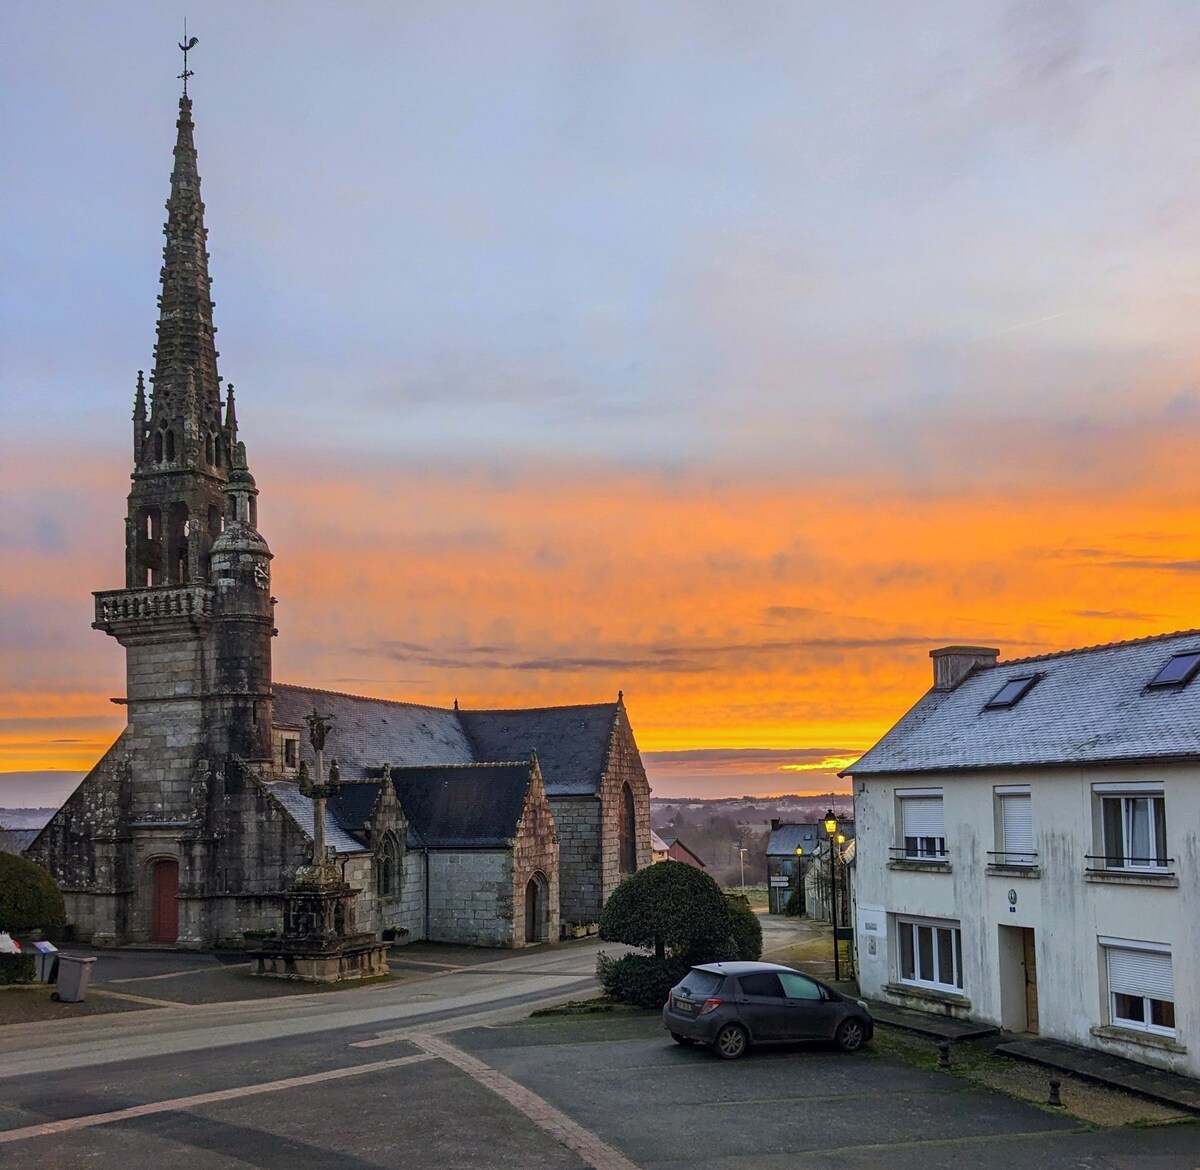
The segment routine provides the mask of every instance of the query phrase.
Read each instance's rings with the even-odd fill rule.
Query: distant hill
[[[0,807],[0,827],[11,830],[39,830],[45,826],[57,810],[56,807],[22,808],[6,808]]]

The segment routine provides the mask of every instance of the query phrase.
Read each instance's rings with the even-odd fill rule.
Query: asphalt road
[[[0,1029],[0,1164],[18,1167],[186,1167],[190,1170],[402,1167],[636,1170],[791,1170],[810,1168],[1067,1167],[1151,1170],[1200,1166],[1200,1126],[1094,1131],[1054,1113],[865,1051],[850,1057],[816,1045],[756,1053],[732,1064],[672,1043],[651,1015],[527,1018],[528,1003],[576,995],[589,985],[595,947],[502,959],[407,984],[240,1004],[205,1004]]]

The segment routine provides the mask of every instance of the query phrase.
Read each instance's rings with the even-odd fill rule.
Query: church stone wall
[[[600,792],[601,814],[600,832],[602,863],[600,869],[600,906],[604,903],[626,874],[620,870],[620,831],[623,812],[622,790],[627,783],[633,796],[636,846],[636,869],[642,869],[653,862],[650,838],[650,788],[632,732],[622,707],[614,726]]]
[[[586,924],[597,921],[602,902],[600,830],[600,802],[594,797],[555,796],[549,800],[556,826],[559,843],[560,920],[563,926],[574,923]]]
[[[512,865],[513,884],[511,902],[513,907],[512,944],[520,947],[530,942],[557,941],[560,934],[560,850],[555,820],[539,774],[535,772],[531,777],[525,805],[513,842]],[[535,880],[539,888],[535,936],[532,940],[526,937],[525,905],[526,891],[531,880]]]
[[[432,941],[503,947],[513,945],[513,903],[511,854],[505,850],[480,850],[476,851],[430,851],[430,937]]]

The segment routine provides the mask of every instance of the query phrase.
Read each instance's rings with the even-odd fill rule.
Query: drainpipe
[[[428,846],[424,846],[422,851],[424,855],[424,929],[425,941],[430,941],[430,884],[429,851]]]

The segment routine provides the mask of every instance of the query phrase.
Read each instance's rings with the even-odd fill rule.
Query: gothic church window
[[[375,863],[376,891],[380,897],[397,897],[401,890],[400,867],[400,853],[399,844],[394,834],[388,831],[383,837],[375,854]]]
[[[636,822],[634,800],[629,784],[622,786],[618,839],[619,849],[619,865],[621,873],[634,873],[637,867],[636,840]]]

